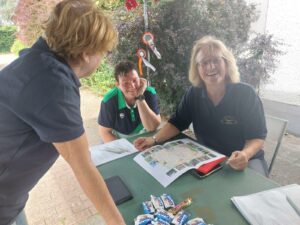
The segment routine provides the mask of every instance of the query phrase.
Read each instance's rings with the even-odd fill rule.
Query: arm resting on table
[[[104,143],[110,142],[115,140],[118,139],[112,132],[114,130],[111,128],[109,128],[99,125],[99,132],[100,136],[102,139]]]
[[[175,136],[181,132],[175,127],[175,126],[170,123],[168,123],[163,126],[163,128],[155,135],[157,143],[161,143]],[[134,143],[135,147],[139,150],[144,150],[154,145],[155,144],[155,140],[151,137],[141,137],[134,141]]]
[[[247,140],[242,150],[238,150],[233,152],[228,160],[229,165],[233,168],[237,170],[242,170],[246,168],[248,164],[248,162],[259,150],[263,148],[264,142],[264,140],[262,139],[250,139],[252,140]]]

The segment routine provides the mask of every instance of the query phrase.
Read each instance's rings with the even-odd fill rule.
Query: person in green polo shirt
[[[156,92],[154,88],[150,86],[147,86],[147,80],[139,77],[133,63],[129,61],[125,61],[116,65],[114,74],[116,81],[116,86],[103,97],[98,118],[99,130],[100,135],[104,143],[106,143],[122,137],[126,137],[140,133],[144,131],[153,131],[160,125],[161,119],[159,111],[158,101]]]

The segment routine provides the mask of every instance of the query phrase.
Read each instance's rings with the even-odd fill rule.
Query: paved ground
[[[13,54],[0,54],[0,70],[5,66],[11,62],[15,59],[16,59],[17,56]]]

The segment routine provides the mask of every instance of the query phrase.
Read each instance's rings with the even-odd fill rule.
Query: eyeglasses
[[[201,67],[204,68],[208,66],[209,65],[219,66],[222,62],[224,58],[222,57],[214,57],[214,58],[202,60],[201,61],[197,63],[197,67]]]

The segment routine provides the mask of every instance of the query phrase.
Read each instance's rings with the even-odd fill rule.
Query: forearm
[[[141,101],[137,100],[137,105],[141,121],[144,127],[147,131],[152,131],[156,130],[159,125],[160,125],[161,119],[160,115],[158,115],[152,111],[145,100]]]
[[[173,137],[179,134],[180,132],[180,130],[175,127],[175,126],[168,122],[168,123],[165,124],[161,130],[160,128],[160,131],[155,135],[156,137],[156,141],[160,143],[164,142]]]
[[[104,181],[102,177],[97,170],[94,165],[86,165],[86,168],[82,170],[73,170],[76,177],[80,185],[99,213],[105,220],[107,225],[121,224],[125,224],[119,212],[112,199]]]
[[[104,143],[110,142],[115,140],[118,139],[113,133],[112,135],[112,129],[109,129],[99,126],[99,132],[100,136],[102,139]]]
[[[87,139],[85,133],[82,136],[76,139],[67,142],[59,143],[54,143],[54,145],[58,151],[71,167],[80,185],[99,213],[104,219],[107,225],[114,225],[116,224],[125,225],[122,217],[114,203],[110,194],[102,177],[93,164],[91,160],[90,153],[88,147]]]
[[[252,140],[247,140],[245,145],[243,149],[242,150],[247,156],[248,160],[252,158],[259,150],[263,148],[264,142],[264,140],[262,139],[250,139]]]

